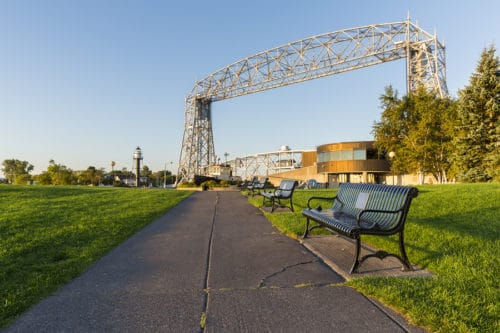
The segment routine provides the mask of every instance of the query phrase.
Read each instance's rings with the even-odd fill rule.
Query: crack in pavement
[[[302,288],[319,288],[342,287],[346,286],[342,283],[315,283],[306,282],[302,283],[299,283],[292,286],[283,287],[273,286],[268,286],[248,287],[230,288],[226,287],[218,288],[208,288],[203,291],[208,294],[211,293],[222,293],[227,292],[244,291],[248,291],[262,289],[262,290],[269,289],[279,289]]]
[[[257,286],[256,289],[264,288],[265,287],[264,285],[266,281],[267,280],[280,274],[283,273],[291,268],[292,268],[303,265],[315,263],[319,262],[319,260],[315,259],[316,260],[311,260],[303,262],[301,262],[290,265],[284,267],[280,270],[269,275],[263,278]]]

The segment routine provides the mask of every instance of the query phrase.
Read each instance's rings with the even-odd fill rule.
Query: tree
[[[29,172],[33,170],[34,166],[30,164],[30,163],[26,161],[22,161],[15,159],[5,159],[2,164],[2,171],[6,177],[9,183],[18,184],[24,184],[31,179]]]
[[[97,169],[93,166],[89,166],[86,171],[82,171],[78,174],[77,178],[79,184],[84,185],[89,185],[98,186],[104,178],[104,171],[101,167],[101,169]]]
[[[47,171],[43,171],[41,174],[37,175],[34,177],[37,182],[41,185],[51,185],[52,183],[51,177]]]
[[[151,176],[152,172],[149,168],[148,166],[144,165],[140,173],[141,178],[142,177],[149,178]]]
[[[70,185],[76,183],[76,177],[71,169],[70,169],[65,166],[60,164],[56,164],[54,160],[50,160],[49,165],[47,169],[47,174],[43,176],[44,181],[47,182],[47,175],[49,179],[50,177],[50,184],[55,185]]]
[[[157,186],[161,187],[165,184],[172,184],[176,181],[171,171],[167,170],[164,169],[153,173],[151,176],[152,179],[156,179],[157,185]]]
[[[385,88],[385,94],[380,97],[381,106],[384,110],[380,122],[374,124],[373,130],[375,138],[375,146],[382,152],[395,151],[395,156],[392,162],[393,170],[400,173],[414,172],[419,174],[421,184],[426,173],[432,173],[438,182],[447,182],[447,173],[451,168],[450,158],[451,144],[454,126],[450,126],[450,122],[453,122],[455,111],[455,102],[448,98],[442,98],[420,86],[417,90],[398,100],[397,93],[390,87]]]
[[[425,173],[431,173],[439,183],[447,182],[448,178],[448,172],[451,168],[451,163],[452,147],[451,143],[453,139],[456,110],[456,103],[448,98],[440,98],[435,94],[428,91],[423,87],[419,87],[416,92],[410,94],[410,110],[412,121],[411,128],[405,142],[410,144],[409,157],[409,162],[412,170],[420,171],[422,178]]]
[[[407,172],[407,168],[404,164],[405,159],[400,157],[404,150],[400,138],[406,134],[407,130],[404,119],[405,119],[404,110],[401,105],[402,101],[398,97],[398,92],[392,88],[392,86],[385,87],[385,93],[379,97],[380,103],[380,107],[384,110],[381,116],[380,122],[374,124],[373,131],[375,138],[375,145],[384,156],[386,153],[391,151],[396,153],[397,158],[392,163],[393,170],[402,173]]]
[[[458,120],[457,135],[455,141],[456,147],[455,162],[459,172],[458,176],[460,180],[467,182],[476,182],[496,180],[500,181],[500,65],[498,56],[495,56],[495,48],[491,46],[483,50],[475,72],[471,77],[468,86],[459,91]]]

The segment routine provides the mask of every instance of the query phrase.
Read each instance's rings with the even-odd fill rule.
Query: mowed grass
[[[133,234],[177,204],[192,192],[180,191],[142,189],[71,187],[43,187],[9,186],[5,185],[0,187],[0,326],[5,326],[35,303],[48,296],[64,284],[81,274],[94,262]]]
[[[417,186],[421,194],[412,202],[405,228],[405,242],[410,262],[436,274],[431,278],[393,278],[371,277],[354,279],[346,283],[367,295],[374,297],[407,316],[413,324],[425,327],[435,332],[500,332],[500,183],[489,184],[466,184]],[[301,215],[300,210],[307,206],[307,199],[314,195],[334,196],[337,190],[300,190],[294,193],[295,213],[266,213],[267,218],[284,233],[297,237],[303,233],[306,221]],[[363,242],[398,253],[397,237],[364,237]],[[262,197],[255,196],[251,201],[258,206],[262,203]]]

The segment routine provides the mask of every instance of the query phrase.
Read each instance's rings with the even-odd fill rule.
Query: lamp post
[[[394,173],[393,160],[395,156],[396,155],[394,151],[392,151],[388,153],[388,157],[390,158],[391,162],[392,179],[392,185],[395,185]]]
[[[137,173],[136,180],[136,187],[139,187],[140,185],[140,162],[143,158],[141,148],[138,146],[135,150],[133,156],[134,161],[135,159],[136,165],[136,169]]]
[[[173,175],[173,161],[170,161],[171,168],[170,172],[171,170],[171,184],[173,184],[173,178],[174,180]]]
[[[116,162],[115,161],[111,161],[110,163],[111,169],[112,167],[111,176],[112,180],[111,185],[114,186],[114,179],[115,181],[114,174],[114,167],[116,164]]]
[[[167,170],[166,169],[167,165],[165,162],[164,173],[163,187],[165,190],[166,186],[166,174]]]

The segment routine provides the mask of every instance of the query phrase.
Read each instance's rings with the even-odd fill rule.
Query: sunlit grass
[[[368,295],[373,296],[404,314],[416,325],[424,326],[435,332],[500,332],[500,292],[499,288],[500,262],[500,183],[490,184],[470,184],[418,186],[420,194],[412,203],[405,228],[405,244],[411,262],[434,273],[433,278],[384,278],[370,277],[351,280],[347,284]],[[284,233],[297,237],[303,233],[306,219],[301,216],[300,210],[307,206],[307,200],[310,196],[318,195],[318,191],[300,190],[294,193],[294,202],[297,208],[295,213],[266,213],[267,218]],[[398,252],[397,237],[363,237],[363,241],[373,246]],[[336,190],[319,190],[321,195],[335,196]],[[249,200],[258,206],[262,204],[262,197],[254,197]]]
[[[58,288],[83,272],[94,262],[133,234],[177,204],[192,192],[180,191],[142,189],[71,187],[44,187],[0,186],[0,327],[5,326],[33,304],[54,292]]]

